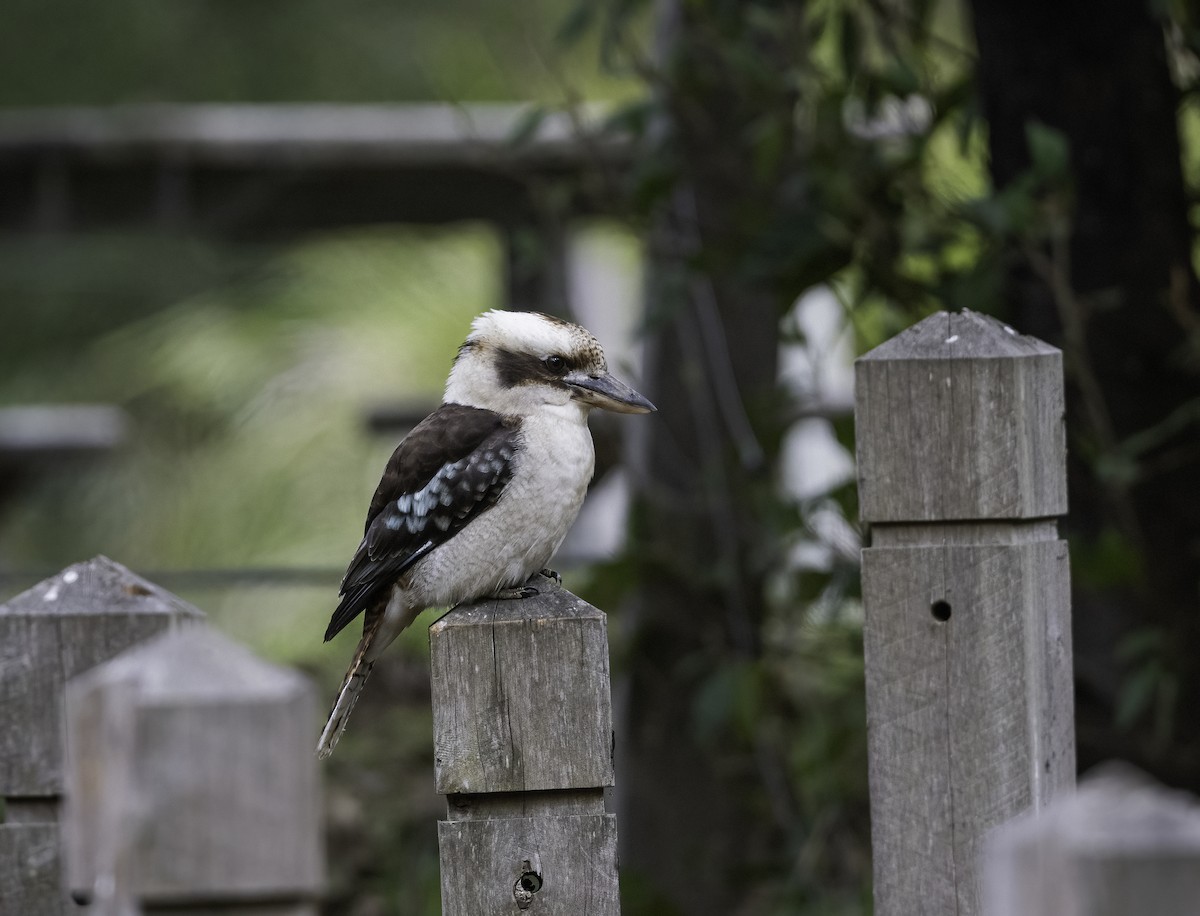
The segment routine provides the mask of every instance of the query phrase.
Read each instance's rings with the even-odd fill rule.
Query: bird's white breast
[[[594,470],[594,449],[584,410],[573,404],[547,406],[522,420],[520,448],[514,457],[514,473],[497,503],[414,566],[403,596],[404,603],[414,607],[449,606],[521,584],[544,567],[561,544],[580,509]]]

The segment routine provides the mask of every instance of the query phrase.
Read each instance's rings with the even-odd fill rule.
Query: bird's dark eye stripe
[[[499,382],[506,388],[524,384],[534,384],[564,377],[575,366],[574,361],[560,353],[535,353],[498,348],[495,355],[495,366]]]

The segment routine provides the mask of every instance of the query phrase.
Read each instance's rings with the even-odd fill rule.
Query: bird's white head
[[[526,416],[554,407],[574,407],[584,417],[591,407],[626,413],[645,413],[656,409],[647,399],[609,373],[603,349],[592,333],[577,325],[541,313],[493,310],[476,317],[466,340],[461,347],[446,385],[445,401],[483,408],[507,415]]]

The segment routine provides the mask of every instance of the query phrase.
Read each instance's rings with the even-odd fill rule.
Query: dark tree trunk
[[[743,265],[754,246],[756,219],[769,217],[772,188],[749,177],[741,139],[762,112],[739,94],[738,81],[710,36],[736,34],[741,10],[738,4],[663,4],[665,13],[685,12],[665,30],[668,83],[678,91],[663,100],[669,115],[664,143],[684,179],[655,219],[649,242],[647,384],[660,412],[648,423],[639,454],[634,533],[642,573],[628,619],[632,626],[617,747],[622,874],[641,913],[711,916],[755,912],[755,880],[777,866],[784,844],[779,813],[787,792],[778,753],[730,723],[703,737],[697,731],[698,700],[723,674],[752,667],[759,657],[768,545],[762,532],[761,503],[770,486],[778,442],[777,360],[780,316],[786,302],[770,280],[752,277]]]
[[[742,464],[729,448],[732,437],[718,402],[723,395],[738,398],[774,388],[777,340],[776,309],[732,295],[706,316],[706,306],[690,303],[648,339],[648,383],[659,410],[648,431],[641,463],[636,530],[644,582],[629,608],[632,627],[623,693],[623,720],[617,741],[622,871],[648,906],[635,912],[699,915],[736,913],[748,897],[749,876],[761,872],[774,853],[779,836],[763,806],[764,773],[752,747],[722,728],[717,736],[700,737],[696,726],[698,699],[722,671],[756,659],[763,608],[763,575],[749,555],[754,539],[745,496],[754,488],[757,471]],[[716,355],[705,347],[703,324],[711,319],[726,339]],[[739,387],[719,395],[718,388],[728,382],[712,363],[726,358]],[[670,273],[672,266],[660,263],[656,270]]]
[[[1079,686],[1078,735],[1081,767],[1113,755],[1134,760],[1172,783],[1200,789],[1200,721],[1188,709],[1200,686],[1200,375],[1194,349],[1200,330],[1187,201],[1182,179],[1176,114],[1179,96],[1170,79],[1161,26],[1152,20],[1148,0],[971,0],[979,54],[978,79],[990,135],[993,178],[1001,188],[1029,167],[1026,127],[1033,120],[1063,132],[1069,144],[1075,197],[1065,271],[1071,290],[1053,290],[1045,267],[1019,266],[1010,277],[1008,318],[1022,330],[1063,346],[1068,364],[1068,421],[1072,439],[1069,531],[1075,560],[1075,625]],[[1154,740],[1148,715],[1133,732],[1114,728],[1114,710],[1127,675],[1113,654],[1122,637],[1147,627],[1162,631],[1162,659],[1171,673],[1159,684],[1161,701],[1175,691],[1180,703],[1159,707],[1170,713],[1171,740]],[[1104,582],[1081,557],[1095,553],[1107,532],[1132,548],[1141,560],[1124,582]],[[1137,454],[1129,477],[1116,460],[1138,434],[1156,429],[1162,436]]]

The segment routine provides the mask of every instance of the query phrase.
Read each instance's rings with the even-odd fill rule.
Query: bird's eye
[[[552,374],[560,375],[566,372],[566,362],[563,357],[556,355],[551,355],[544,358],[543,363]]]

